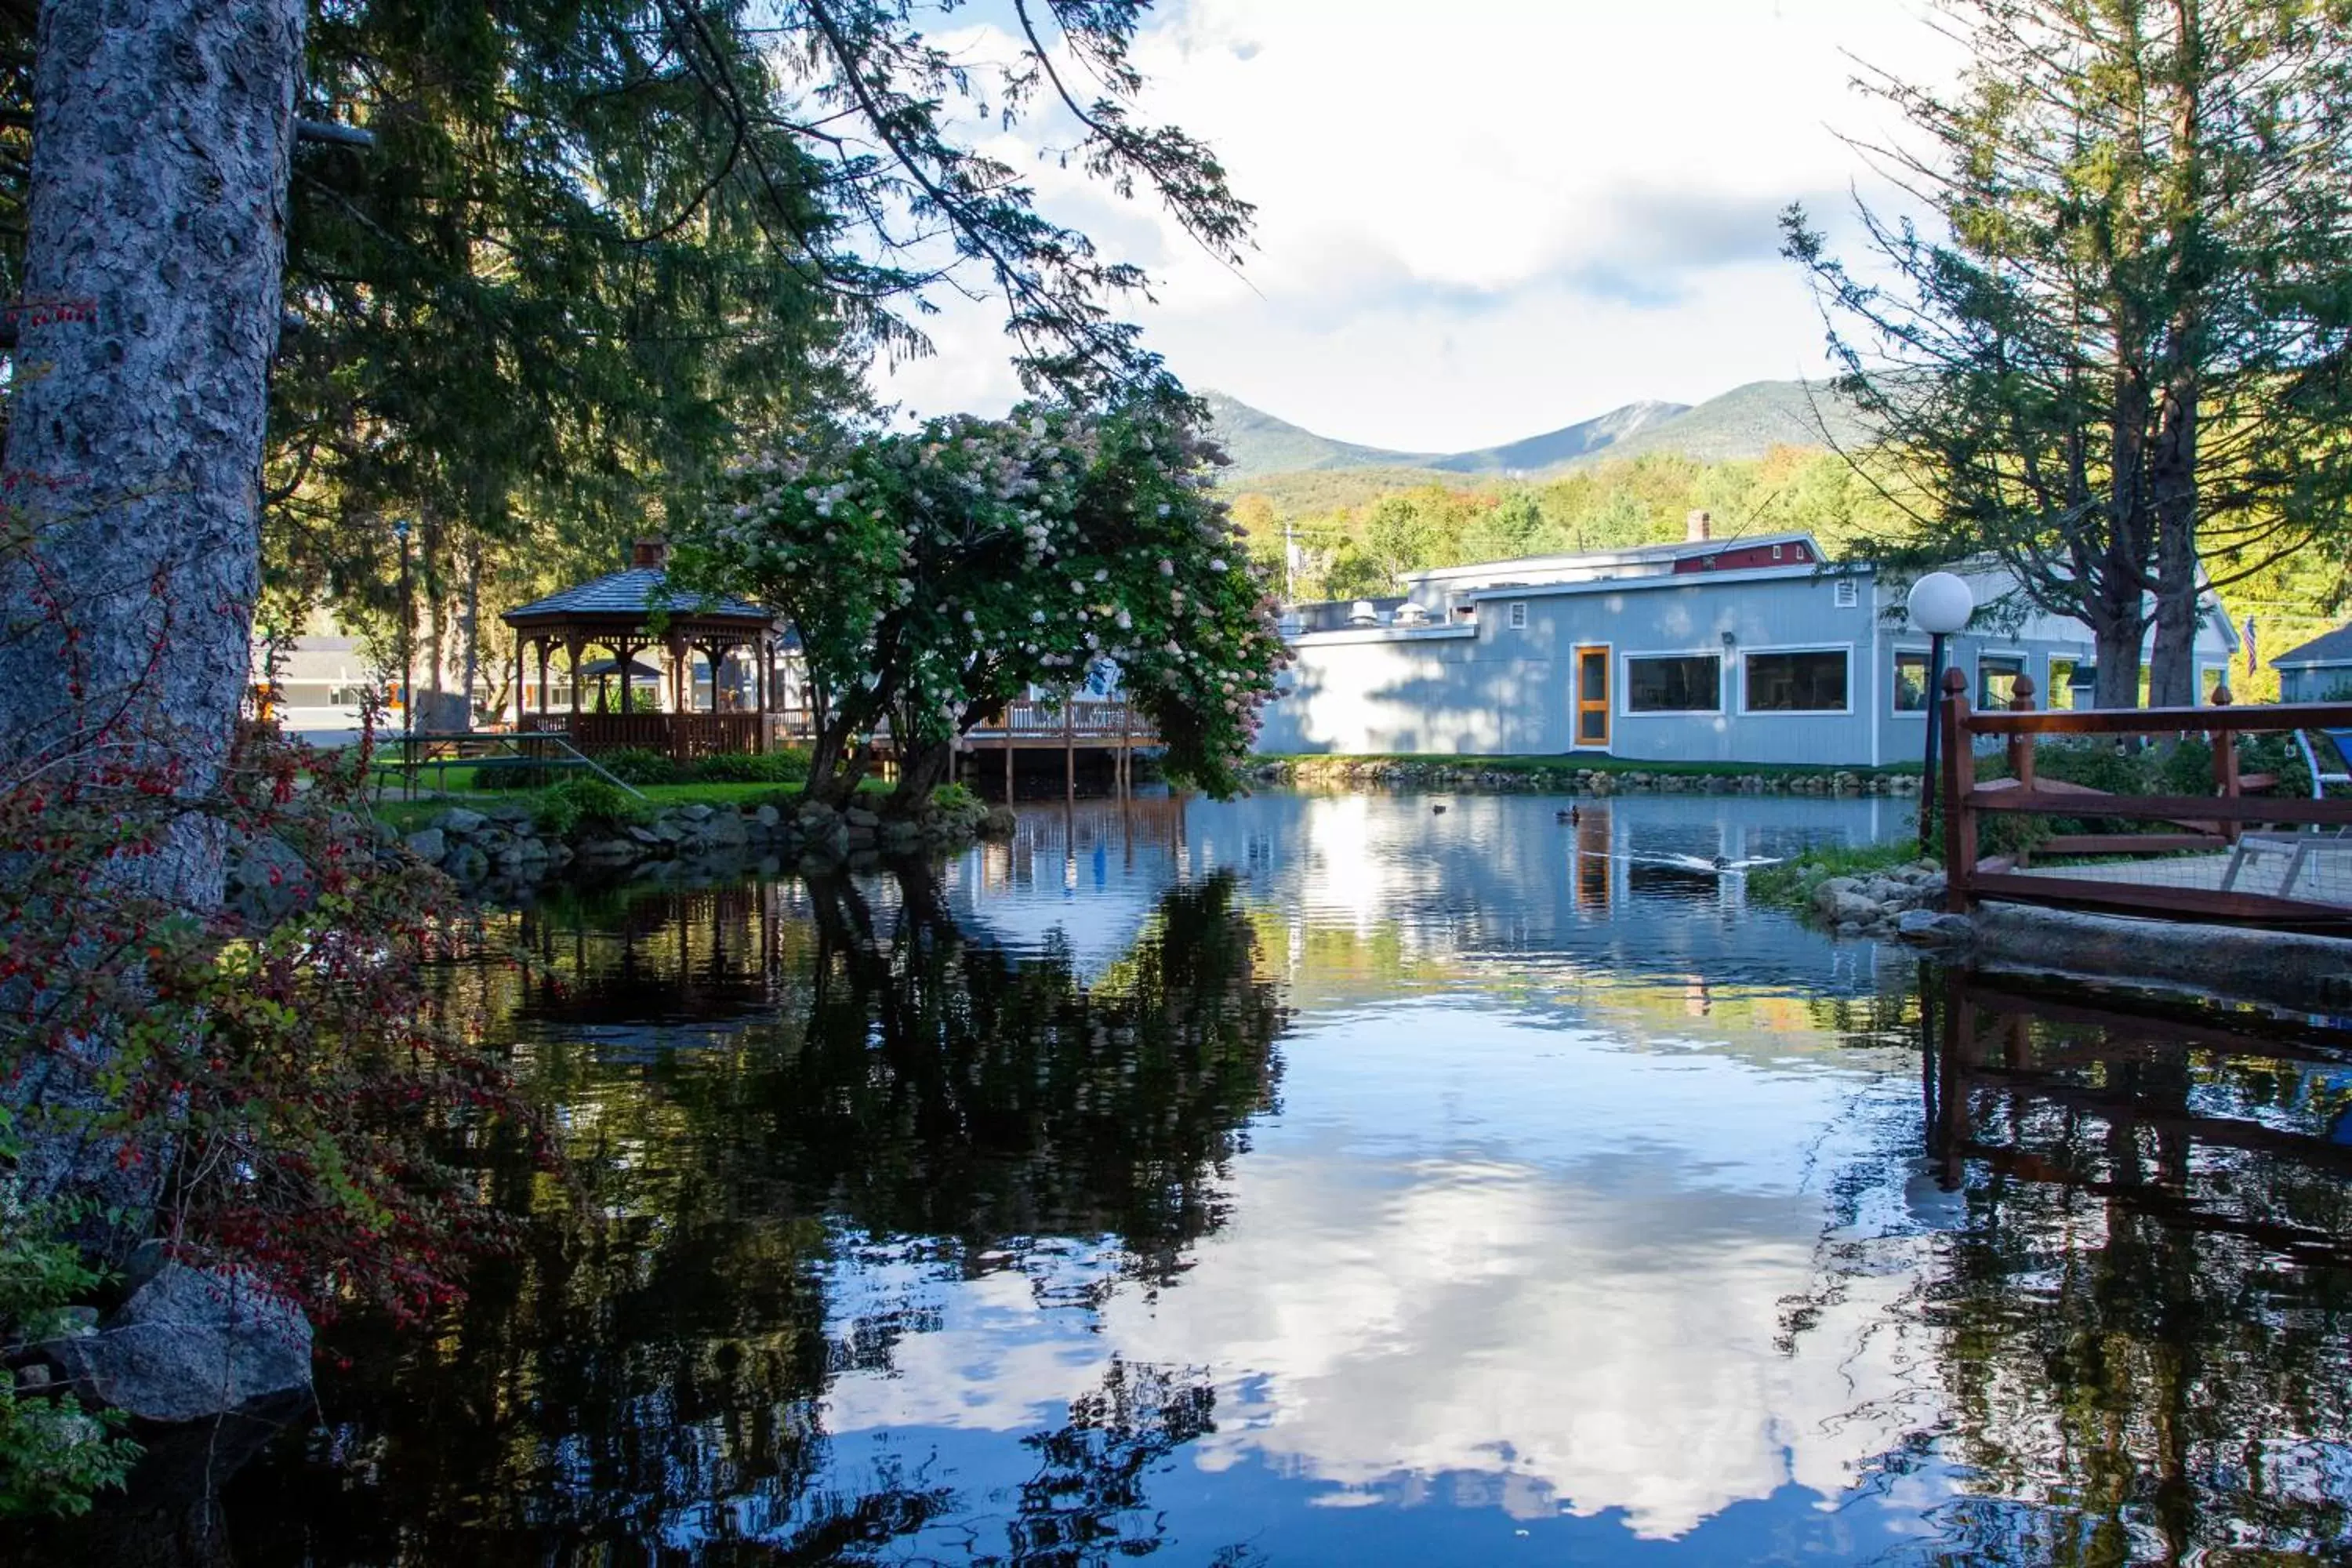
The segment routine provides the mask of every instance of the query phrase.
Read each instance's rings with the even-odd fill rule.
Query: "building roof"
[[[2279,655],[2270,661],[2273,668],[2317,667],[2352,666],[2352,624],[2348,624]]]
[[[1404,575],[1403,583],[1444,585],[1464,579],[1491,576],[1505,570],[1513,574],[1512,582],[1536,584],[1620,568],[1672,568],[1682,561],[1731,555],[1744,556],[1762,547],[1805,545],[1805,555],[1777,563],[1782,570],[1820,569],[1827,563],[1810,532],[1791,531],[1682,541],[1601,551],[1513,558],[1430,569]]]
[[[582,617],[646,617],[657,612],[699,619],[732,619],[768,624],[776,618],[773,612],[733,597],[707,598],[668,589],[665,570],[644,566],[634,566],[574,585],[503,614],[501,618],[509,624]]]

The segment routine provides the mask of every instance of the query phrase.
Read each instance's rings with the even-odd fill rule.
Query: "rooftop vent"
[[[632,567],[636,568],[648,568],[658,571],[666,570],[669,551],[669,547],[666,540],[658,537],[647,537],[635,540],[633,546]]]
[[[1349,624],[1352,626],[1370,626],[1379,625],[1379,616],[1373,603],[1366,600],[1360,600],[1353,603],[1349,613]]]
[[[1686,513],[1686,542],[1703,542],[1711,540],[1711,512],[1705,509],[1694,509]]]

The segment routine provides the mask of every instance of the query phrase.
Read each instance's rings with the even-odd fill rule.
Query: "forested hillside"
[[[1425,482],[1424,475],[1447,474],[1542,477],[1594,462],[1665,452],[1708,462],[1760,458],[1778,446],[1847,449],[1862,445],[1865,432],[1851,406],[1815,384],[1758,381],[1695,405],[1651,401],[1628,404],[1594,417],[1498,446],[1450,453],[1393,451],[1330,439],[1219,393],[1205,394],[1216,433],[1230,459],[1224,481],[1228,489],[1256,488],[1298,473],[1374,469],[1403,472],[1406,483]]]

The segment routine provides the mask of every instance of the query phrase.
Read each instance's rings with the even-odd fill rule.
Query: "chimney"
[[[666,571],[669,547],[666,540],[658,537],[646,537],[635,540],[634,543],[632,563],[633,568],[648,568],[658,571]]]
[[[1706,509],[1695,509],[1686,513],[1686,542],[1704,542],[1711,540],[1711,514]]]

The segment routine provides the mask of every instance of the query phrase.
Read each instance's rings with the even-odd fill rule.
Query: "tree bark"
[[[933,791],[947,781],[953,759],[952,742],[945,740],[907,745],[901,752],[899,777],[890,801],[894,815],[911,816],[920,812]]]
[[[0,763],[91,766],[100,751],[143,766],[170,766],[178,790],[200,795],[218,783],[248,674],[251,619],[258,588],[260,477],[269,374],[281,313],[287,181],[306,10],[302,0],[44,0],[38,24],[26,300],[15,356],[5,479],[31,534],[0,558]],[[189,815],[156,857],[122,867],[142,889],[199,910],[219,902],[223,848],[218,832]]]
[[[474,699],[479,670],[480,649],[479,623],[481,552],[478,542],[468,542],[466,554],[466,600],[462,620],[463,659],[464,729],[473,729]]]

